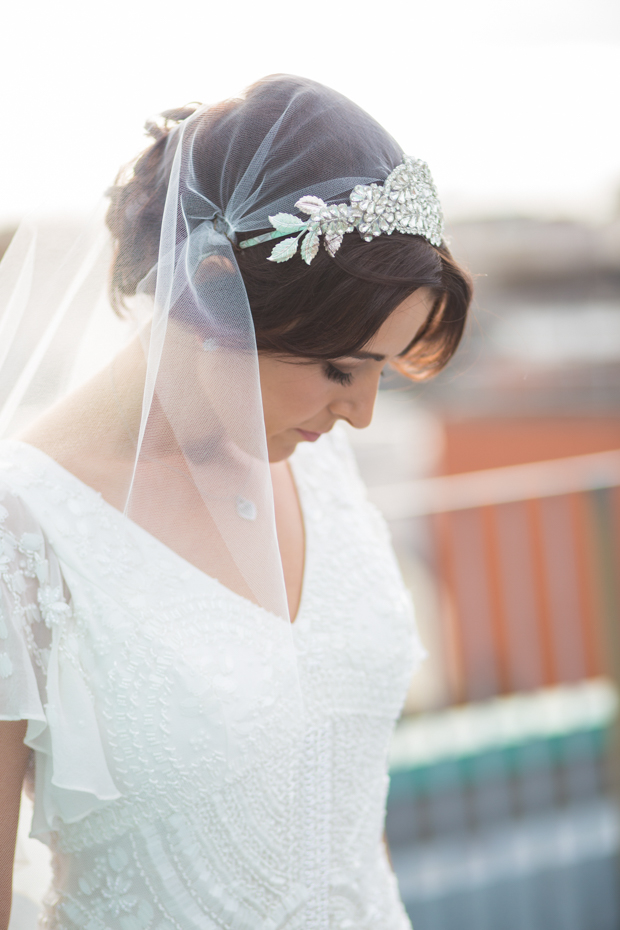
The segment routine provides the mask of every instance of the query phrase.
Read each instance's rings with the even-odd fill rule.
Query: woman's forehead
[[[419,288],[401,302],[387,318],[371,339],[361,351],[351,357],[361,357],[370,358],[374,356],[381,356],[376,360],[384,360],[401,355],[408,347],[414,337],[426,321],[433,308],[434,300],[434,293],[428,288]]]

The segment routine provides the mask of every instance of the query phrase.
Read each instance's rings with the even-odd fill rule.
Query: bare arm
[[[23,742],[27,725],[26,721],[0,721],[0,930],[7,930],[10,916],[13,865],[22,785],[27,765],[30,750]]]
[[[393,865],[388,841],[386,832],[384,831],[383,837],[383,841],[385,848],[388,861],[391,868],[393,869]]]

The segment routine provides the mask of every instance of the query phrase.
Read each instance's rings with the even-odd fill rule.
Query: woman
[[[52,846],[55,878],[46,913],[47,927],[125,930],[208,928],[407,928],[382,839],[389,738],[421,649],[384,525],[367,501],[337,420],[368,426],[381,373],[386,363],[415,378],[427,377],[446,364],[458,345],[471,295],[469,282],[442,242],[440,209],[426,165],[408,157],[373,119],[340,95],[309,80],[276,74],[221,105],[168,113],[162,126],[151,126],[154,143],[114,185],[106,220],[114,245],[109,288],[114,308],[135,323],[135,335],[88,381],[99,340],[84,330],[85,310],[97,307],[93,253],[67,267],[11,331],[4,420],[10,438],[1,443],[2,615],[0,667],[4,818],[2,844],[4,927],[8,922],[10,869],[23,776],[34,780],[33,834]]]

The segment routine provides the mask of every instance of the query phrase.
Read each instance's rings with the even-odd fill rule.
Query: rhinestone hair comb
[[[268,217],[274,227],[273,231],[241,242],[239,247],[244,248],[286,236],[290,236],[275,246],[269,257],[269,261],[284,262],[293,257],[301,243],[301,257],[309,265],[318,251],[321,235],[327,252],[333,257],[341,246],[344,234],[357,230],[364,240],[370,242],[375,237],[397,231],[423,237],[436,247],[441,244],[443,236],[443,217],[435,186],[427,164],[410,156],[404,156],[403,162],[389,174],[384,184],[356,185],[350,196],[350,202],[329,205],[316,196],[305,196],[296,202],[295,207],[310,218],[305,221],[292,214],[281,213]]]

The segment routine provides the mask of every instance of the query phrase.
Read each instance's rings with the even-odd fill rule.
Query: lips
[[[317,432],[312,432],[300,429],[297,430],[301,435],[305,441],[314,442],[318,440],[323,433]]]

